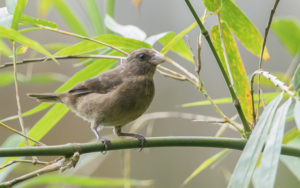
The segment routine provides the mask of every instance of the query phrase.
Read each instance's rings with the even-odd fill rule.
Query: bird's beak
[[[158,53],[156,53],[150,60],[151,63],[157,65],[158,65],[166,61],[166,60],[162,54]]]

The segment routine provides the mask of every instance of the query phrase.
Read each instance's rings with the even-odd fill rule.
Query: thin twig
[[[6,164],[1,166],[0,165],[0,170],[5,168],[16,163],[24,163],[36,165],[36,164],[41,165],[46,165],[50,163],[42,161],[36,160],[19,160],[15,159],[17,160],[12,160]]]
[[[100,55],[70,55],[68,56],[54,56],[55,59],[74,59],[91,58],[108,59],[114,59],[121,60],[126,58],[118,56]],[[48,61],[52,61],[52,59],[48,57],[42,57],[40,58],[24,59],[21,61],[16,62],[17,65],[20,65],[29,63],[44,62]],[[0,69],[7,67],[13,66],[13,63],[9,62],[8,62],[1,65],[0,64]]]
[[[178,112],[155,112],[153,113],[145,114],[134,122],[134,123],[131,127],[130,132],[135,132],[139,129],[144,126],[147,121],[156,119],[171,118],[177,118],[190,120],[203,123],[216,124],[222,126],[227,123],[229,122],[224,120],[224,119],[208,116],[201,115],[197,114],[188,113]],[[241,130],[242,128],[242,126],[241,125],[237,123],[233,123],[234,125],[238,127],[238,128],[235,127],[231,124],[229,124],[231,129],[236,130]]]
[[[266,25],[265,31],[264,38],[261,50],[259,61],[259,70],[263,69],[262,68],[262,61],[265,48],[269,31],[273,18],[274,15],[278,4],[280,0],[275,0],[275,2],[273,8],[272,7],[271,11],[267,26]],[[258,114],[257,119],[259,116],[260,100],[261,96],[260,89],[260,74],[258,77],[258,95],[257,116]],[[254,121],[254,125],[256,122],[256,118]]]
[[[54,163],[46,166],[42,168],[24,175],[13,179],[9,181],[4,182],[0,184],[0,187],[11,187],[19,183],[23,182],[27,180],[41,175],[47,173],[57,171],[63,171],[69,168],[75,167],[79,159],[80,154],[76,153],[71,157],[69,158],[65,158],[61,159]]]
[[[156,70],[162,75],[166,77],[167,77],[177,80],[181,81],[185,81],[188,79],[185,77],[181,77],[175,76],[171,74],[169,74],[158,69]]]
[[[230,80],[221,61],[213,44],[210,37],[208,32],[202,23],[194,9],[189,0],[185,0],[186,3],[191,12],[194,17],[195,21],[196,20],[203,35],[207,41],[212,52],[215,58],[222,73],[223,77],[230,92],[231,96],[233,100],[233,103],[238,113],[243,125],[246,136],[247,137],[249,137],[251,133],[251,129],[249,124],[242,109],[238,98],[230,82]]]
[[[111,48],[122,53],[126,55],[128,55],[128,53],[122,50],[121,49],[109,44],[93,39],[89,37],[73,33],[66,31],[61,30],[56,28],[52,28],[45,26],[39,25],[38,27],[42,28],[43,29],[52,31],[63,34],[71,36],[82,39],[88,40],[93,42],[98,43]]]
[[[0,126],[1,126],[19,135],[27,139],[32,141],[41,146],[43,145],[47,145],[39,141],[27,136],[15,129],[14,129],[11,127],[1,122],[0,121]]]
[[[19,95],[18,82],[17,76],[16,55],[16,44],[14,40],[13,42],[13,57],[14,73],[14,81],[16,96],[16,100],[18,111],[19,122],[20,124],[21,130],[23,135],[26,135],[25,126],[24,128],[24,123],[22,115],[22,111],[20,101]],[[26,146],[29,146],[27,138],[25,136],[25,142]]]
[[[172,59],[166,56],[165,55],[166,60],[180,70],[184,73],[192,80],[195,82],[197,82],[197,77],[182,66],[178,63],[176,62]]]

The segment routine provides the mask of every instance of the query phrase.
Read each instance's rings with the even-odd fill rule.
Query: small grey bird
[[[110,141],[104,138],[100,137],[99,132],[104,126],[114,126],[114,132],[119,136],[124,136],[135,137],[141,141],[141,149],[147,140],[142,135],[131,133],[125,133],[121,131],[122,126],[136,119],[146,111],[152,101],[155,92],[153,78],[157,65],[164,62],[165,59],[162,55],[155,51],[150,49],[138,49],[129,54],[125,61],[113,69],[99,75],[95,77],[82,82],[75,86],[67,92],[63,93],[27,94],[29,96],[35,98],[40,102],[61,102],[71,109],[75,114],[91,123],[91,129],[99,140],[103,142],[106,149]]]

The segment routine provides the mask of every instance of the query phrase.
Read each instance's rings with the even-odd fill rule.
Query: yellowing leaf
[[[255,55],[259,57],[261,52],[262,42],[263,42],[262,37],[258,30],[255,26],[237,5],[231,0],[223,0],[222,6],[220,10],[220,12],[221,20],[227,23],[227,24],[230,29],[247,49]],[[263,57],[265,60],[269,60],[269,55],[267,49],[265,49],[264,52]]]
[[[224,45],[228,61],[229,66],[233,81],[234,88],[238,97],[240,101],[241,106],[246,117],[248,121],[252,122],[252,105],[251,98],[250,87],[245,69],[241,58],[234,38],[226,24],[222,23],[222,28],[224,40]],[[228,74],[229,75],[222,49],[221,44],[219,28],[218,26],[213,26],[211,30],[212,39],[215,46],[218,54],[222,61],[223,66]]]

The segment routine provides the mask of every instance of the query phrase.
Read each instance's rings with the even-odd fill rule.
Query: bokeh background
[[[179,187],[185,179],[202,162],[220,150],[215,148],[152,148],[141,151],[131,150],[131,178],[136,179],[151,179],[155,182],[152,187],[162,188],[171,187]],[[115,18],[119,23],[135,25],[146,32],[147,36],[168,31],[180,32],[194,22],[193,18],[183,0],[144,0],[139,8],[132,5],[130,0],[116,0]],[[202,100],[205,98],[190,84],[166,78],[157,73],[155,77],[156,89],[156,95],[152,104],[147,112],[161,112],[168,111],[185,112],[213,116],[217,116],[213,108],[209,106],[186,108],[179,107],[184,103]],[[77,117],[72,113],[68,113],[47,136],[43,138],[43,142],[50,145],[77,142],[87,142],[94,138],[88,123]],[[175,119],[164,119],[151,121],[152,136],[214,136],[219,126],[211,124],[203,124],[187,120]],[[229,97],[228,90],[210,50],[204,39],[202,54],[202,67],[201,76],[209,95],[213,98]],[[208,168],[185,186],[188,187],[225,187],[227,183],[227,174],[231,173],[238,159],[240,152],[235,150],[224,160],[214,168]],[[123,177],[123,151],[111,151],[105,158],[101,165],[94,169],[95,164],[103,159],[100,153],[95,163],[87,165],[83,173],[91,176],[110,177]],[[258,0],[246,1],[236,0],[237,4],[257,27],[263,35],[274,0]],[[285,72],[292,59],[291,55],[286,51],[272,32],[270,32],[267,44],[271,59],[263,64],[263,68],[271,72]],[[32,85],[20,84],[21,103],[24,112],[39,104],[25,96],[27,92],[52,92],[62,84],[61,82],[44,85]],[[16,114],[17,110],[15,99],[15,91],[13,85],[0,88],[0,119]],[[58,65],[54,63],[34,64],[33,73],[53,72],[63,74],[70,77],[81,68],[72,66],[78,61],[72,60],[64,61]],[[42,31],[25,34],[27,36],[36,40],[43,44],[54,42],[76,43],[77,39],[47,31]],[[275,17],[291,17],[300,20],[300,0],[280,1]],[[299,183],[286,167],[280,164],[276,187],[298,187]],[[251,54],[243,47],[239,45],[240,51],[248,76],[258,68],[258,58]],[[66,2],[75,9],[78,17],[86,23],[86,27],[91,28],[87,21],[87,16],[83,10],[83,3],[79,0],[67,0]],[[57,12],[53,8],[46,19],[56,22],[62,30],[70,30]],[[29,1],[25,10],[26,14],[36,17],[38,13],[37,1]],[[29,129],[35,124],[44,113],[44,112],[25,118],[25,126]],[[199,34],[199,30],[197,26],[188,35],[185,40],[189,39],[195,52],[196,46],[196,40]],[[193,71],[193,64],[171,53],[169,55],[183,66]],[[234,107],[230,104],[219,106],[230,117],[236,114]],[[204,8],[201,0],[192,0],[200,16],[203,14]],[[217,23],[215,16],[209,16],[205,24],[208,29]],[[11,134],[1,127],[0,136],[0,144]],[[223,136],[237,137],[240,135],[228,129]],[[19,129],[19,122],[15,120],[7,123],[15,128]],[[17,70],[26,74],[28,66],[19,66]],[[112,134],[112,129],[106,129],[101,133],[105,136]],[[99,0],[99,9],[103,9],[105,1]],[[143,128],[139,133],[146,134],[148,128]],[[5,0],[0,0],[0,7],[5,6]],[[161,45],[155,45],[157,50],[161,49]],[[10,60],[1,58],[2,63]],[[3,71],[13,70],[11,68],[7,68]],[[129,130],[130,126],[126,126],[125,130]],[[165,65],[171,68],[173,66]]]

